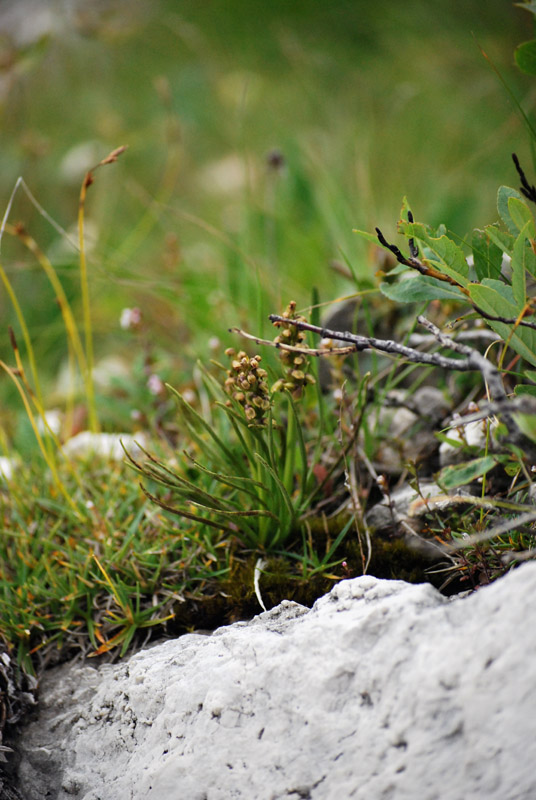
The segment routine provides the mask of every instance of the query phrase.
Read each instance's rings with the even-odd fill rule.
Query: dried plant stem
[[[21,308],[10,280],[3,267],[0,264],[0,277],[6,289],[16,314],[21,330],[25,345],[35,389],[35,393],[42,406],[43,400],[34,351],[26,322]]]
[[[87,190],[93,180],[92,174],[88,171],[82,184],[79,201],[78,221],[80,278],[83,312],[83,323],[84,327],[86,360],[83,378],[85,386],[88,408],[89,427],[91,431],[98,432],[99,426],[97,417],[93,375],[94,361],[90,297],[87,273],[87,264],[84,234],[84,219]]]
[[[21,382],[16,375],[13,369],[0,360],[0,369],[3,369],[11,379],[15,385],[23,402],[28,417],[38,444],[44,459],[48,466],[58,489],[64,497],[78,520],[82,521],[85,519],[61,480],[57,471],[55,462],[48,452],[38,429],[36,421],[32,411],[31,406],[25,391]]]
[[[84,374],[87,369],[85,355],[72,310],[63,287],[51,262],[41,250],[33,238],[20,226],[6,226],[7,232],[18,237],[22,242],[33,254],[45,273],[51,284],[56,295],[56,299],[61,311],[67,333],[78,363],[80,371]]]
[[[97,415],[93,377],[94,358],[91,313],[91,308],[84,234],[84,225],[87,191],[94,181],[93,171],[99,167],[116,162],[119,155],[125,151],[126,147],[122,146],[114,150],[91,170],[87,172],[82,183],[79,200],[78,219],[79,247],[80,279],[83,310],[83,319],[85,339],[86,365],[84,378],[88,407],[89,427],[93,432],[97,432],[99,428]]]

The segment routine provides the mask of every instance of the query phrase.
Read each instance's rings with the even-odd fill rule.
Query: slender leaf
[[[261,455],[257,453],[256,456],[257,459],[269,473],[275,482],[280,491],[288,511],[291,519],[294,519],[295,515],[295,510],[291,498],[277,472]]]
[[[266,509],[245,509],[233,511],[220,509],[221,508],[207,506],[196,502],[192,502],[192,505],[200,510],[209,512],[217,516],[222,516],[228,519],[244,519],[252,517],[268,517],[278,522],[279,522],[279,518],[272,512]]]
[[[526,241],[530,231],[533,226],[533,221],[527,221],[521,230],[515,242],[512,261],[512,289],[516,305],[521,310],[525,305],[527,301],[526,284],[526,266],[527,254]]]
[[[518,228],[510,214],[509,203],[510,198],[515,198],[522,200],[521,194],[515,189],[503,185],[499,188],[497,196],[497,208],[501,218],[512,235],[517,236]]]
[[[485,232],[491,241],[497,245],[502,251],[510,256],[512,255],[513,248],[515,239],[514,235],[511,234],[499,229],[496,225],[490,225],[485,227]]]
[[[235,530],[224,525],[220,522],[214,522],[214,521],[188,511],[180,507],[172,506],[164,502],[158,496],[151,494],[141,483],[140,486],[144,494],[153,502],[165,510],[175,515],[219,530],[223,530],[229,533],[235,533]]]
[[[470,483],[483,475],[493,468],[498,463],[495,456],[489,455],[459,464],[446,467],[439,473],[438,482],[448,490]]]
[[[195,431],[195,425],[210,436],[217,446],[226,461],[237,464],[237,459],[216,433],[213,427],[183,398],[181,394],[170,385],[166,384],[167,388],[175,395],[184,418],[189,423],[191,418],[194,424],[190,423],[188,426],[193,435]],[[204,442],[200,437],[196,435],[196,440],[200,445],[202,450]]]
[[[511,219],[518,231],[525,230],[525,237],[532,239],[536,236],[536,227],[534,218],[526,202],[516,197],[510,197],[508,200],[508,210]]]
[[[472,237],[472,250],[475,269],[478,280],[486,278],[499,278],[501,273],[503,254],[502,249],[490,239],[487,230],[474,229]]]
[[[297,410],[296,406],[290,393],[288,392],[288,399],[291,410],[294,417],[294,428],[301,460],[301,476],[300,497],[298,501],[298,505],[302,502],[308,481],[308,464],[306,448],[299,416]]]
[[[361,238],[367,241],[376,245],[379,245],[378,236],[365,231],[362,231],[357,229],[353,229],[353,233],[357,234]]]
[[[185,453],[185,455],[188,459],[197,469],[210,476],[217,481],[230,486],[255,497],[258,496],[253,490],[247,487],[254,486],[263,488],[263,484],[256,480],[250,477],[224,475],[218,472],[210,470]]]
[[[505,295],[508,291],[513,302],[513,296],[511,288],[498,281],[487,280],[484,285],[470,284],[469,291],[472,301],[487,314],[508,318],[516,318],[521,311],[514,303],[509,301]],[[519,325],[513,331],[513,325],[486,319],[486,324],[499,334],[503,341],[508,341],[511,347],[532,365],[536,365],[536,331]],[[501,292],[497,291],[494,287],[486,284],[498,284],[501,288]]]
[[[354,522],[355,518],[353,514],[337,536],[327,553],[320,562],[317,568],[318,571],[325,569],[330,560],[333,556],[347,534],[351,526]]]

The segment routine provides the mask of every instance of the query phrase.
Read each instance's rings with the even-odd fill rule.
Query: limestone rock
[[[145,447],[149,446],[147,436],[142,431],[136,434],[120,433],[93,433],[89,431],[82,431],[66,441],[63,446],[63,451],[68,457],[85,458],[97,456],[109,459],[113,461],[120,461],[126,459],[125,450],[135,458],[143,457],[143,452],[138,445]]]
[[[21,732],[20,792],[28,800],[151,800],[284,800],[347,800],[421,800],[529,800],[536,797],[536,686],[530,669],[536,657],[536,563],[528,563],[468,597],[447,600],[430,586],[364,577],[340,582],[310,610],[288,601],[250,621],[219,629],[211,635],[192,634],[157,645],[113,666],[62,666],[47,673],[42,684],[40,717]]]
[[[445,494],[435,482],[424,480],[419,485],[419,493],[410,484],[404,484],[401,488],[397,489],[370,508],[365,517],[366,524],[377,532],[391,531],[397,528],[402,521],[411,524],[414,519],[418,518],[436,507],[438,498],[445,499]]]

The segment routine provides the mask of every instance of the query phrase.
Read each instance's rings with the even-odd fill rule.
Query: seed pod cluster
[[[271,391],[278,391],[289,390],[294,398],[300,398],[307,384],[315,384],[315,378],[307,370],[309,359],[303,353],[280,349],[279,352],[280,358],[285,368],[285,376],[274,384]],[[288,345],[304,349],[308,349],[305,332],[294,325],[277,320],[273,325],[282,329],[281,333],[274,339],[275,343]],[[281,316],[285,318],[303,322],[307,321],[304,317],[296,313],[296,301],[291,301]]]
[[[237,402],[242,406],[249,426],[263,427],[266,423],[266,415],[271,405],[270,395],[266,379],[268,372],[259,366],[262,359],[260,355],[250,357],[243,351],[236,352],[233,348],[229,348],[224,352],[231,360],[231,367],[227,372],[228,376],[224,384],[225,391]]]

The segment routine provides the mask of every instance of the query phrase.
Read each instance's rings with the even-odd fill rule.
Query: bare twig
[[[420,315],[417,319],[419,323],[429,331],[436,338],[439,343],[448,348],[463,355],[467,356],[467,370],[480,371],[492,394],[496,399],[505,398],[506,394],[499,370],[477,350],[467,345],[455,340],[441,332],[439,328],[429,321],[424,316]]]
[[[396,245],[388,243],[380,229],[375,228],[379,243],[393,254],[399,263],[414,269],[424,275],[457,287],[463,293],[468,295],[467,289],[459,284],[455,279],[437,270],[421,261],[416,257],[415,253],[418,252],[413,240],[410,240],[410,257],[405,257]]]
[[[517,561],[524,561],[534,559],[536,558],[536,548],[532,548],[521,552],[511,551],[504,553],[501,558],[504,564],[508,564]]]
[[[355,345],[333,349],[334,348],[319,348],[317,349],[288,345],[282,342],[275,342],[272,340],[263,339],[255,336],[239,328],[234,327],[229,329],[229,332],[238,334],[240,336],[256,343],[273,347],[277,349],[305,354],[309,356],[319,357],[324,356],[338,356],[350,354],[356,352]],[[293,324],[298,321],[288,320],[280,316],[278,319],[289,321]]]
[[[500,322],[504,324],[526,327],[531,329],[536,330],[536,323],[524,320],[522,316],[515,318],[508,318],[497,315],[489,314],[474,303],[472,303],[473,307],[478,314],[487,320],[492,321]],[[531,314],[533,313],[531,304],[527,304],[527,305],[523,312],[525,314]]]
[[[419,322],[431,332],[440,344],[466,356],[464,359],[450,358],[437,353],[425,353],[391,340],[386,340],[333,330],[301,321],[284,318],[278,315],[270,315],[269,319],[273,322],[283,322],[294,325],[300,329],[312,331],[322,337],[351,343],[354,351],[362,351],[368,349],[399,355],[414,363],[418,363],[430,365],[453,371],[480,371],[490,388],[496,400],[506,396],[499,370],[478,351],[454,340],[441,333],[438,328],[422,316],[418,317]],[[324,355],[322,351],[316,351],[305,350],[309,354]],[[246,337],[259,341],[246,333]],[[232,329],[243,336],[244,332]],[[278,346],[271,342],[265,342],[273,346]]]
[[[506,409],[508,413],[516,413],[536,415],[536,399],[529,395],[517,395],[506,399],[500,399],[495,402],[485,402],[479,403],[479,407],[477,411],[468,414],[464,414],[460,419],[459,415],[455,417],[456,427],[479,421],[493,415],[501,415]],[[467,405],[466,399],[463,405]]]
[[[408,239],[408,244],[410,252],[410,256],[414,259],[418,259],[419,253],[418,247],[416,246],[413,238]],[[414,221],[413,213],[409,209],[407,213],[408,221],[412,224]]]
[[[529,200],[536,203],[536,186],[529,184],[524,172],[520,165],[519,160],[516,154],[512,152],[512,157],[522,185],[521,184],[520,190],[523,195]]]

